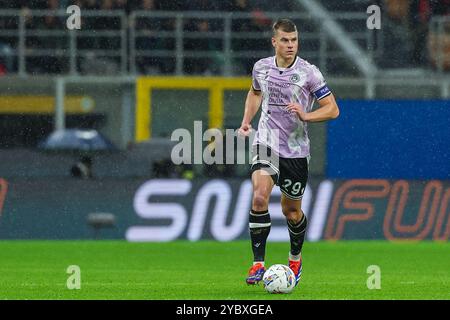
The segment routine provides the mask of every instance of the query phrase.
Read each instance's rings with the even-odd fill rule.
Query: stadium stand
[[[268,43],[261,40],[270,29],[272,19],[269,13],[281,11],[296,14],[306,14],[298,1],[269,1],[235,0],[225,1],[213,0],[173,1],[151,0],[53,0],[15,1],[7,0],[0,3],[0,10],[11,9],[21,9],[24,17],[25,41],[21,45],[20,32],[20,18],[13,14],[4,12],[0,17],[0,75],[20,73],[39,74],[120,74],[191,74],[214,75],[248,74],[254,61],[255,51],[267,51]],[[366,0],[334,1],[321,0],[320,2],[360,47],[369,53],[380,68],[438,68],[438,57],[442,52],[444,63],[448,57],[448,32],[441,34],[429,29],[434,17],[449,15],[450,0],[386,0],[370,1]],[[300,25],[302,34],[302,51],[307,59],[326,60],[330,71],[340,74],[353,74],[354,70],[349,62],[332,55],[337,49],[330,40],[326,48],[319,47],[320,25],[303,21]],[[72,4],[78,5],[83,12],[82,19],[84,33],[80,32],[75,41],[77,56],[71,56],[68,36],[61,33],[66,16],[57,13]],[[366,9],[371,4],[380,5],[383,13],[383,27],[372,40],[361,18],[367,18]],[[183,13],[185,17],[181,19],[183,62],[176,61],[180,49],[177,43],[177,13]],[[222,39],[227,31],[224,12],[234,13],[231,22],[232,39],[230,49]],[[443,39],[444,44],[442,48],[435,45],[438,39]],[[36,14],[31,10],[50,10],[44,14]],[[320,50],[326,54],[325,58],[317,58]],[[446,62],[439,69],[444,71],[449,69]],[[142,16],[132,16],[135,11],[144,12]],[[20,58],[21,50],[25,52],[26,57]],[[226,51],[234,56],[230,61]]]

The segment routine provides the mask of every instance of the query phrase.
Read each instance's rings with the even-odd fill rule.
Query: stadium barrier
[[[265,12],[265,19],[258,21],[251,12],[215,12],[195,11],[183,12],[144,10],[133,11],[128,15],[122,10],[83,10],[80,29],[65,29],[66,25],[71,21],[71,14],[64,10],[0,10],[0,21],[3,27],[0,31],[0,35],[4,40],[0,45],[0,50],[5,59],[4,72],[23,76],[36,73],[45,74],[50,65],[55,73],[68,75],[87,74],[131,75],[161,73],[178,75],[209,72],[226,76],[246,74],[249,63],[257,51],[259,56],[269,55],[272,51],[269,42],[271,21],[281,16],[291,18],[299,25],[305,25],[302,35],[302,50],[305,57],[318,59],[321,69],[325,70],[330,63],[350,61],[349,53],[341,49],[331,49],[328,43],[330,36],[325,28],[311,24],[311,14],[296,12]],[[366,28],[362,30],[347,30],[346,35],[354,42],[364,44],[370,54],[380,58],[382,51],[381,32],[374,35],[372,31]],[[356,23],[365,27],[367,16],[365,12],[358,13],[333,14],[333,18],[342,23]],[[55,17],[60,24],[57,29],[36,23],[44,17]],[[196,29],[199,20],[208,22],[207,32]]]
[[[54,97],[42,95],[12,95],[8,96],[4,95],[0,97],[0,114],[46,114],[50,115],[54,113],[56,102]],[[88,96],[77,96],[66,96],[64,104],[65,106],[65,112],[68,114],[82,114],[91,112],[94,108],[95,104],[92,98]]]
[[[130,241],[168,241],[183,239],[194,241],[206,239],[225,241],[248,238],[248,213],[250,208],[252,188],[250,180],[234,179],[198,179],[194,180],[162,179],[145,180],[139,179],[107,179],[86,181],[62,179],[0,179],[0,213],[0,239],[92,239],[96,234],[87,223],[89,214],[95,212],[108,212],[115,216],[115,226],[99,231],[99,237],[105,239],[126,239]],[[328,180],[312,177],[307,187],[303,200],[303,208],[309,219],[307,241],[330,240],[383,239],[392,241],[401,240],[424,240],[447,241],[450,235],[450,180],[396,180],[374,179]],[[281,213],[279,188],[275,187],[270,201],[269,209],[272,217],[272,227],[269,241],[289,241],[285,221]]]

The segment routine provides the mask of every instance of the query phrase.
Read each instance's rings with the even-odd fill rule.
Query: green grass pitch
[[[381,241],[355,242],[351,241],[305,243],[303,251],[303,275],[300,283],[293,293],[286,295],[272,295],[265,292],[263,286],[247,286],[244,280],[251,261],[251,250],[249,241],[221,242],[206,241],[194,242],[180,241],[165,243],[128,243],[124,241],[0,241],[0,299],[131,299],[168,300],[189,299],[246,300],[297,299],[450,299],[450,243],[423,242],[415,243],[393,243]],[[266,264],[287,263],[288,243],[267,243]],[[81,290],[71,290],[67,288],[68,273],[67,268],[71,265],[78,265],[81,271]],[[381,289],[368,290],[367,279],[372,275],[366,271],[369,265],[378,265],[381,271]]]

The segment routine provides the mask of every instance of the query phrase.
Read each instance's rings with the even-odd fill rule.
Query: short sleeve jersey
[[[310,143],[308,135],[307,124],[299,119],[297,114],[288,112],[285,107],[292,102],[302,105],[305,112],[310,112],[315,99],[319,100],[331,94],[322,74],[317,67],[298,57],[294,61],[292,65],[286,68],[277,67],[275,56],[262,59],[255,63],[252,74],[252,83],[253,89],[262,92],[262,111],[253,145],[260,144],[268,146],[282,158],[302,158],[310,156]]]

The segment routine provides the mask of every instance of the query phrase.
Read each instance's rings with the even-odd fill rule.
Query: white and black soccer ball
[[[263,282],[265,290],[270,293],[291,293],[295,287],[296,280],[294,272],[286,265],[279,264],[275,264],[270,267],[266,271],[263,276]]]

